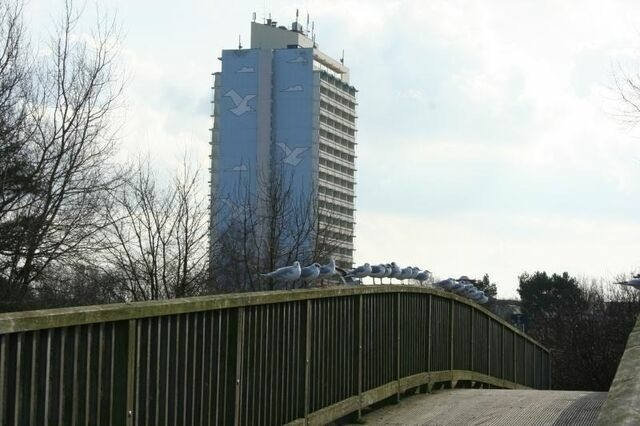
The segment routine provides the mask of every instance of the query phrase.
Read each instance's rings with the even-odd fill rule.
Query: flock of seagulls
[[[630,286],[636,288],[636,289],[640,289],[640,274],[635,274],[637,275],[633,275],[631,279],[627,281],[617,282],[617,284]]]
[[[375,285],[377,278],[382,285],[383,278],[388,278],[390,284],[392,278],[400,281],[413,280],[421,285],[427,283],[432,276],[430,271],[410,266],[402,268],[394,262],[387,264],[372,265],[368,263],[348,270],[337,267],[334,259],[324,266],[316,262],[304,267],[297,260],[290,266],[282,267],[268,273],[260,274],[264,277],[271,278],[277,282],[286,283],[300,280],[307,285],[313,280],[328,278],[338,275],[344,284],[362,284],[362,278],[371,277]],[[486,304],[489,300],[487,296],[475,286],[478,282],[465,276],[456,279],[450,278],[433,283],[434,286],[468,298],[480,304]],[[640,274],[637,280],[640,287]]]

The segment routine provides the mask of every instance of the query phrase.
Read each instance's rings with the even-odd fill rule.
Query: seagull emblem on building
[[[240,163],[240,164],[233,166],[225,170],[225,171],[240,172],[248,171],[248,168],[246,164]]]
[[[236,71],[236,73],[255,73],[255,69],[253,67],[243,66]]]
[[[290,63],[294,63],[305,64],[307,63],[307,59],[305,55],[303,54],[299,54],[297,57],[288,61]]]
[[[280,148],[281,148],[284,153],[285,157],[283,158],[282,162],[289,165],[296,166],[302,161],[301,154],[310,148],[297,147],[293,149],[289,148],[285,142],[279,142],[275,144]]]
[[[247,112],[252,111],[252,108],[248,105],[248,101],[252,99],[257,95],[253,94],[250,94],[243,97],[238,94],[233,88],[223,95],[226,97],[229,97],[235,105],[235,107],[228,110],[237,116],[241,116]]]
[[[281,90],[281,92],[300,92],[304,91],[304,90],[303,86],[298,84],[299,85],[293,85]]]

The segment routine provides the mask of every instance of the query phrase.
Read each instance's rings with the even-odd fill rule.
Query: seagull
[[[391,262],[390,267],[391,265],[391,272],[389,275],[390,278],[397,278],[401,273],[401,269],[395,262]]]
[[[358,267],[351,271],[348,275],[350,275],[357,278],[362,278],[366,277],[370,275],[372,271],[372,269],[369,263],[365,263],[364,265]]]
[[[431,276],[431,275],[430,271],[426,270],[423,270],[418,273],[415,278],[421,283],[422,283],[428,280]]]
[[[375,284],[375,278],[380,278],[381,282],[383,277],[386,276],[386,266],[381,264],[377,265],[375,265],[371,266],[371,271],[370,275],[373,279],[373,283]]]
[[[636,275],[634,275],[633,278],[627,281],[617,282],[616,284],[629,286],[633,287],[637,289],[640,289],[640,274]]]
[[[402,281],[406,279],[408,279],[412,278],[413,274],[413,268],[411,267],[405,267],[407,268],[403,268],[400,273],[398,277],[397,275],[396,278]]]
[[[412,272],[411,279],[416,279],[417,276],[420,272],[420,268],[416,267],[412,267]]]
[[[274,280],[282,282],[290,281],[294,281],[300,278],[301,274],[301,269],[299,261],[295,261],[292,266],[287,266],[279,268],[274,271],[267,273],[261,274],[261,276],[273,278]]]
[[[321,266],[319,270],[319,274],[318,276],[319,278],[323,278],[332,276],[336,274],[336,268],[335,259],[331,258],[328,264]]]
[[[301,273],[300,278],[304,281],[311,281],[317,279],[320,273],[320,271],[321,265],[317,263],[314,263],[310,265],[301,269]]]
[[[470,296],[470,299],[477,302],[478,301],[485,297],[486,297],[483,291],[479,290],[478,290]]]
[[[462,285],[459,287],[457,287],[453,289],[454,292],[460,295],[464,295],[468,293],[471,288],[476,288],[472,285],[474,284],[467,283],[463,283],[459,281],[458,282]]]
[[[232,89],[223,95],[226,97],[230,97],[232,101],[235,105],[235,107],[230,109],[231,112],[238,116],[242,115],[247,112],[252,111],[252,107],[248,106],[248,101],[252,99],[257,96],[254,94],[250,94],[242,97],[234,90]]]
[[[451,289],[457,282],[453,278],[450,278],[443,280],[436,283],[434,284],[437,286],[443,288],[447,290]]]

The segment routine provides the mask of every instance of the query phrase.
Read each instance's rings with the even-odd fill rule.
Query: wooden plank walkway
[[[427,425],[503,425],[507,426],[524,425],[595,425],[600,410],[607,396],[605,392],[515,390],[481,389],[454,389],[437,391],[431,394],[420,394],[403,398],[400,402],[374,410],[363,416],[363,420],[369,425],[410,425],[414,424]]]

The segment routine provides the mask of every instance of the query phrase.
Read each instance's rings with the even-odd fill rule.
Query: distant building
[[[222,71],[214,74],[214,123],[212,134],[211,201],[231,205],[247,191],[260,191],[275,173],[285,173],[297,195],[308,195],[314,202],[315,221],[331,229],[330,236],[336,248],[333,255],[339,263],[350,267],[353,258],[355,178],[356,90],[349,82],[349,69],[340,61],[330,57],[319,50],[312,36],[297,22],[286,28],[269,19],[264,24],[251,22],[251,49],[222,50]],[[231,209],[217,209],[212,205],[212,214],[229,215]],[[212,239],[219,230],[211,226]],[[212,224],[221,222],[212,218]]]

